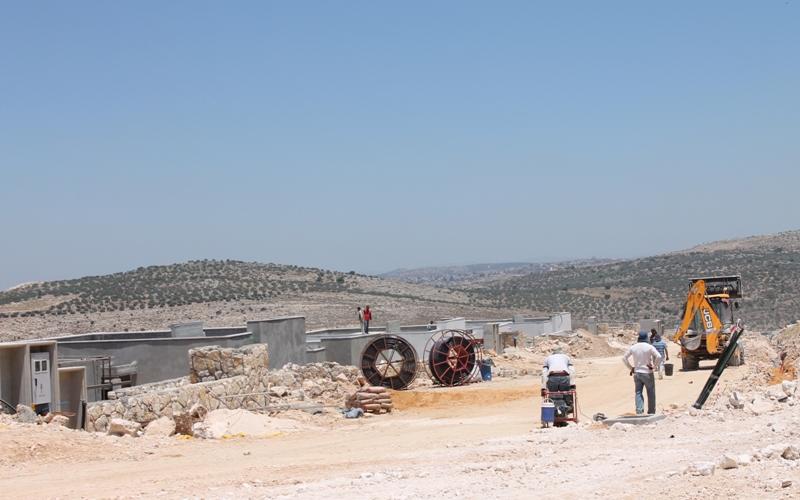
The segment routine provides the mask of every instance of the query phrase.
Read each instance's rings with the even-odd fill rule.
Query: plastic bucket
[[[482,362],[480,366],[481,377],[483,381],[492,381],[492,368],[490,364],[486,362]]]
[[[671,376],[673,375],[674,365],[671,363],[665,363],[664,366],[665,375],[667,376]]]
[[[550,423],[550,424],[555,422],[556,409],[554,404],[550,399],[546,399],[542,401],[541,408],[541,422],[544,424]]]

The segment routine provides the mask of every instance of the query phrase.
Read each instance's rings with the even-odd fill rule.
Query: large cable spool
[[[416,376],[417,368],[417,358],[416,351],[410,343],[401,337],[390,335],[381,335],[370,341],[365,347],[361,355],[361,372],[371,385],[385,387],[396,390],[404,389],[408,387]]]
[[[427,372],[433,381],[443,386],[456,386],[466,383],[479,371],[483,356],[482,344],[465,330],[443,330],[434,334],[427,343],[423,358],[423,363]]]

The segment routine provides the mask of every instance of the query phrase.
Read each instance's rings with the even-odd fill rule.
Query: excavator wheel
[[[682,371],[694,371],[699,369],[699,359],[698,359],[690,354],[682,353],[681,357],[682,365]]]

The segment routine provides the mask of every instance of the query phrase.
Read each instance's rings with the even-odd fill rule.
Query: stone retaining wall
[[[246,353],[242,349],[224,348],[217,346],[207,346],[188,350],[190,369],[189,378],[192,383],[205,382],[244,375],[245,365],[253,363],[245,360]]]

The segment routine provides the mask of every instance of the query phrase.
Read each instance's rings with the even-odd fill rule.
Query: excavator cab
[[[684,370],[697,370],[700,360],[718,358],[724,350],[736,322],[734,315],[739,306],[738,299],[743,297],[741,277],[737,276],[701,277],[691,279],[689,292],[682,315],[682,319],[672,339],[681,345],[681,357]],[[728,363],[732,366],[743,364],[743,352],[740,345]]]

